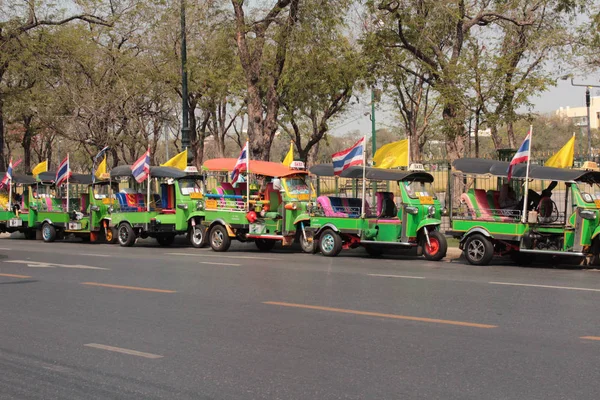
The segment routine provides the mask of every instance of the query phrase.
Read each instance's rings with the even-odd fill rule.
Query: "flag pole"
[[[410,156],[411,152],[410,141],[410,135],[408,135],[408,145],[407,162],[407,170],[409,170],[410,164]]]
[[[366,139],[366,135],[364,136],[363,145],[363,152],[362,156],[363,160],[363,168],[362,189],[362,202],[361,206],[362,214],[361,218],[364,218],[366,215],[365,208],[366,186],[366,151],[365,153],[367,140]]]
[[[14,175],[14,171],[12,171],[11,174],[11,176],[9,180],[8,203],[8,210],[9,212],[12,208],[12,175]],[[12,163],[12,157],[9,164],[10,166]]]
[[[149,165],[147,188],[147,212],[150,212],[150,190],[151,180],[150,167]],[[150,153],[150,150],[148,147],[148,157]]]
[[[67,182],[66,198],[67,196],[66,202],[66,206],[67,210],[65,211],[69,212],[69,182],[70,168],[70,164],[69,153],[67,153],[67,177],[66,184]]]
[[[526,174],[525,181],[523,210],[522,221],[524,223],[528,222],[527,212],[528,200],[528,181],[530,164],[532,144],[532,125],[530,125],[529,136],[529,143],[528,156],[526,170]]]
[[[247,153],[246,160],[246,209],[249,213],[250,209],[250,183],[249,178],[250,170],[249,166],[250,154],[249,142],[247,138],[246,145],[246,149]]]

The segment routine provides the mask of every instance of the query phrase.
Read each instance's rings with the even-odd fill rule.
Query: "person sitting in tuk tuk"
[[[501,188],[499,197],[498,201],[501,208],[502,209],[518,210],[519,203],[520,203],[516,196],[516,194],[514,190],[508,183],[504,183]]]

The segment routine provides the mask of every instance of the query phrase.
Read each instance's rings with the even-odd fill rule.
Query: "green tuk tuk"
[[[12,174],[12,185],[8,185],[6,197],[0,193],[0,233],[9,232],[19,232],[24,233],[25,237],[29,239],[35,239],[35,225],[29,225],[29,203],[28,192],[30,186],[36,184],[36,180],[33,177],[16,173]],[[22,193],[17,192],[18,187],[22,187]],[[5,173],[0,173],[1,177]]]
[[[118,243],[122,246],[132,246],[138,237],[144,238],[149,237],[155,238],[161,246],[167,246],[172,244],[176,235],[187,235],[189,242],[195,247],[201,247],[205,245],[206,230],[202,224],[204,219],[203,202],[204,185],[202,176],[189,174],[176,168],[154,166],[150,168],[150,178],[141,184],[137,183],[132,175],[131,166],[124,165],[113,168],[110,173],[111,180],[119,183],[124,186],[121,190],[114,194],[114,205],[109,209],[110,215],[110,226],[116,231]]]
[[[440,260],[446,255],[447,243],[445,236],[439,231],[441,223],[441,205],[432,188],[433,175],[422,171],[407,171],[371,168],[365,168],[364,177],[369,181],[388,182],[396,181],[399,187],[400,197],[395,200],[392,191],[378,191],[375,195],[377,204],[372,209],[366,199],[358,198],[321,195],[309,208],[310,216],[310,226],[307,230],[324,256],[337,256],[341,250],[363,246],[370,255],[377,256],[392,247],[417,248],[417,255],[424,255],[427,260]],[[332,164],[321,164],[310,168],[311,175],[334,177]],[[340,178],[363,179],[363,167],[354,166],[346,169],[341,173]]]
[[[204,224],[209,228],[209,244],[214,251],[228,251],[232,237],[242,242],[253,241],[260,251],[270,251],[278,241],[284,246],[290,246],[297,238],[304,252],[312,252],[313,244],[304,233],[310,218],[306,212],[306,207],[311,195],[311,189],[306,180],[307,173],[302,163],[294,162],[295,168],[290,168],[280,163],[249,160],[249,171],[242,170],[245,174],[245,182],[236,183],[236,187],[223,179],[213,191],[205,195],[205,209],[206,217]],[[230,173],[238,160],[230,158],[208,160],[202,167],[203,171],[217,173]],[[249,177],[263,181],[260,185],[248,181]]]
[[[505,180],[509,163],[500,161],[479,159],[459,159],[454,162],[454,189],[461,186],[459,202],[450,209],[451,229],[447,234],[460,239],[460,246],[467,261],[475,265],[488,265],[494,256],[509,255],[517,264],[529,264],[538,255],[579,257],[594,256],[600,255],[600,196],[597,190],[600,183],[600,172],[546,167],[530,165],[527,199],[526,205],[523,187],[527,175],[525,163],[514,166],[510,183]],[[519,202],[517,193],[522,193],[523,197]],[[536,190],[542,190],[539,195]]]

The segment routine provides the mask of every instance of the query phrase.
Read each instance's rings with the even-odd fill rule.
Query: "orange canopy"
[[[283,177],[296,174],[306,174],[306,171],[291,169],[280,163],[254,160],[250,160],[249,164],[250,168],[250,173],[266,176],[275,177]],[[237,161],[235,158],[220,158],[218,159],[214,159],[208,160],[203,164],[202,169],[210,171],[224,171],[228,172],[232,171]],[[245,164],[240,170],[245,172],[246,168]]]

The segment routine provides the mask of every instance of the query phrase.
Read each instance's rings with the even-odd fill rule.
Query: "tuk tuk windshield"
[[[99,199],[109,198],[111,195],[111,185],[107,184],[97,184],[93,186],[93,188],[94,198],[98,200]],[[115,183],[112,191],[117,192],[118,192],[118,184]]]
[[[189,195],[193,193],[203,193],[203,183],[201,179],[188,178],[179,179],[179,184],[180,190],[183,195]]]
[[[310,195],[310,189],[306,182],[304,178],[299,176],[293,177],[284,179],[285,185],[286,190],[289,195],[293,197],[297,197],[303,195]]]
[[[425,182],[411,181],[405,182],[399,182],[400,184],[405,186],[406,191],[410,198],[416,199],[423,197],[429,197],[436,198],[435,192],[432,183]]]

